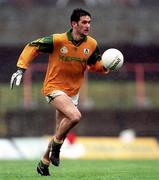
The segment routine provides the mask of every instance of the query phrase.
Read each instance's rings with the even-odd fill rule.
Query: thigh
[[[66,94],[62,94],[60,95],[56,97],[55,97],[53,101],[51,101],[51,104],[62,114],[58,114],[62,117],[63,116],[64,118],[64,116],[70,119],[72,119],[72,116],[74,116],[74,113],[79,113],[79,111],[72,101],[72,99],[68,96]]]

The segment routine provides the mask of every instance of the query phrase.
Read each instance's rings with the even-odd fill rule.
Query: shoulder
[[[54,47],[58,46],[62,46],[60,45],[67,41],[67,37],[66,33],[62,33],[60,34],[53,34],[53,41]]]
[[[53,39],[57,41],[61,41],[65,39],[66,39],[67,35],[66,37],[66,33],[63,33],[59,34],[53,34]]]
[[[87,36],[87,42],[91,47],[94,51],[96,49],[98,45],[97,46],[97,41],[92,37],[91,36]]]
[[[91,43],[95,45],[97,45],[97,41],[92,37],[91,36],[87,36],[87,42],[88,40],[90,44]]]

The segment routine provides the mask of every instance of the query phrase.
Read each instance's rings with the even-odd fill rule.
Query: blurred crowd
[[[0,0],[0,5],[5,5],[3,4],[11,5],[19,7],[20,6],[24,6],[28,7],[31,6],[44,5],[42,6],[52,5],[61,7],[65,7],[71,5],[77,5],[77,4],[89,6],[100,6],[117,5],[121,5],[133,7],[136,6],[154,6],[159,5],[159,1],[145,0]]]
[[[29,6],[44,5],[42,6],[53,5],[63,7],[70,5],[75,5],[79,4],[89,6],[94,6],[94,7],[99,5],[100,6],[117,5],[121,5],[133,7],[134,6],[154,6],[159,5],[159,1],[145,0],[0,0],[0,5],[7,4],[17,6],[17,7],[22,6]]]
[[[66,6],[76,4],[81,4],[89,6],[103,5],[116,4],[120,4],[130,6],[137,6],[141,4],[145,4],[150,3],[150,4],[152,3],[151,0],[44,0],[46,1],[42,0],[0,0],[0,3],[9,3],[16,6],[24,6],[41,5],[53,5],[65,7]],[[156,2],[157,4],[157,1]]]

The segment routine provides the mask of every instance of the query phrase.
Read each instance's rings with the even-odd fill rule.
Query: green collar
[[[86,36],[81,40],[80,41],[80,42],[75,41],[73,38],[72,33],[72,29],[71,29],[67,31],[67,36],[69,41],[71,41],[74,45],[78,46],[83,42],[87,40],[87,36]]]

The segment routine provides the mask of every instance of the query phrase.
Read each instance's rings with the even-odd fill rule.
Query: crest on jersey
[[[64,54],[68,53],[68,50],[66,46],[65,46],[61,48],[60,51],[63,55]]]
[[[89,53],[90,50],[86,48],[85,47],[83,51],[85,55],[86,54],[90,54]]]

